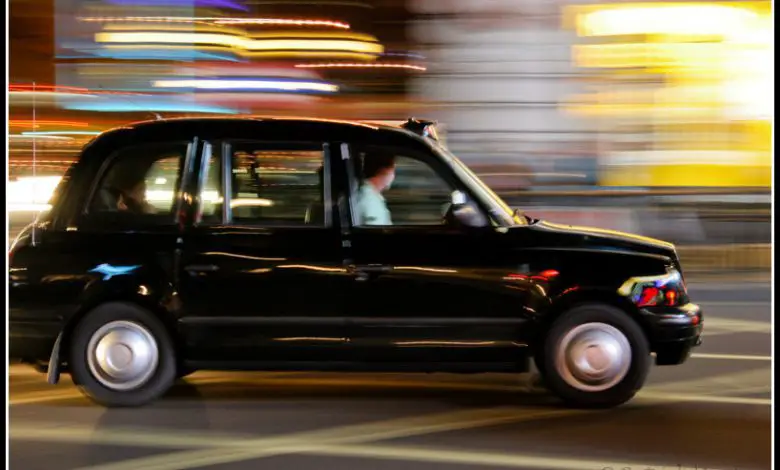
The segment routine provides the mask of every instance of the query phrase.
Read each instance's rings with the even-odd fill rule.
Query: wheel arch
[[[165,292],[157,292],[153,295],[142,295],[140,287],[144,285],[136,282],[126,282],[121,288],[104,286],[94,286],[85,293],[77,309],[65,320],[61,333],[61,340],[52,353],[52,357],[57,357],[56,364],[51,364],[61,369],[66,364],[73,334],[83,319],[92,311],[101,305],[114,302],[121,302],[131,304],[148,311],[161,321],[177,353],[182,350],[183,339],[178,328],[177,321],[174,309],[167,300],[170,294]],[[183,359],[180,354],[176,354],[177,366],[181,366]]]
[[[619,309],[637,323],[648,341],[651,339],[648,333],[648,325],[636,306],[624,297],[613,291],[601,288],[576,287],[564,290],[561,294],[553,298],[551,303],[540,322],[533,338],[529,340],[532,351],[537,351],[541,347],[548,332],[556,320],[575,307],[588,304],[605,304]]]

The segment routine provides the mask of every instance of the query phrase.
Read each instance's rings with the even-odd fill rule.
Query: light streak
[[[207,23],[231,25],[264,25],[283,26],[328,27],[343,29],[350,29],[351,27],[348,23],[326,20],[293,19],[281,18],[235,18],[213,17],[187,17],[165,16],[150,16],[144,17],[136,16],[134,17],[87,17],[79,18],[79,20],[84,22],[107,23],[120,23],[124,22],[135,23]]]
[[[110,44],[155,44],[204,45],[223,46],[251,52],[260,51],[342,51],[373,54],[381,54],[384,49],[380,43],[345,39],[254,39],[242,36],[211,33],[140,32],[139,32],[112,32],[108,33],[97,33],[95,37],[96,42]]]
[[[357,63],[318,63],[314,64],[298,64],[294,67],[301,68],[385,68],[406,69],[422,71],[428,70],[425,68],[427,67],[408,64],[379,64],[371,63],[367,64]]]
[[[339,87],[330,83],[269,80],[210,80],[196,79],[194,80],[160,80],[153,82],[153,86],[159,88],[188,88],[218,90],[267,90],[290,91],[308,91],[337,92]]]

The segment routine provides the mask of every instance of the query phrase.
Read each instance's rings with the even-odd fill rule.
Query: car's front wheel
[[[609,305],[599,304],[588,304],[576,307],[560,316],[548,331],[537,364],[548,388],[568,404],[577,407],[612,407],[620,405],[632,399],[645,382],[651,363],[649,344],[641,328],[627,313]]]
[[[129,303],[114,302],[101,305],[86,315],[76,327],[71,339],[70,360],[74,380],[88,397],[99,404],[110,407],[127,407],[144,405],[162,396],[172,385],[177,373],[173,344],[165,327],[151,312]]]

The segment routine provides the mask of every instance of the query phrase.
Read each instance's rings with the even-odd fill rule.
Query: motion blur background
[[[583,225],[595,225],[668,239],[680,245],[681,254],[691,271],[769,270],[774,82],[773,22],[770,2],[594,2],[563,0],[10,0],[9,191],[11,237],[45,207],[51,192],[83,144],[103,130],[133,121],[176,116],[270,114],[389,121],[415,117],[439,120],[447,146],[477,172],[511,204],[534,216]]]

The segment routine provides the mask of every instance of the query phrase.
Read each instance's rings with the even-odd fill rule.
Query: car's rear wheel
[[[650,349],[647,339],[640,327],[627,313],[609,305],[599,304],[589,304],[576,307],[560,316],[553,324],[545,337],[543,349],[536,363],[544,379],[545,385],[569,405],[579,407],[614,407],[629,401],[644,384],[651,364]]]
[[[71,340],[70,359],[74,380],[88,397],[102,405],[112,407],[127,407],[144,405],[162,396],[172,385],[177,373],[173,344],[165,327],[151,312],[129,303],[114,302],[101,305],[86,315],[76,327]]]

